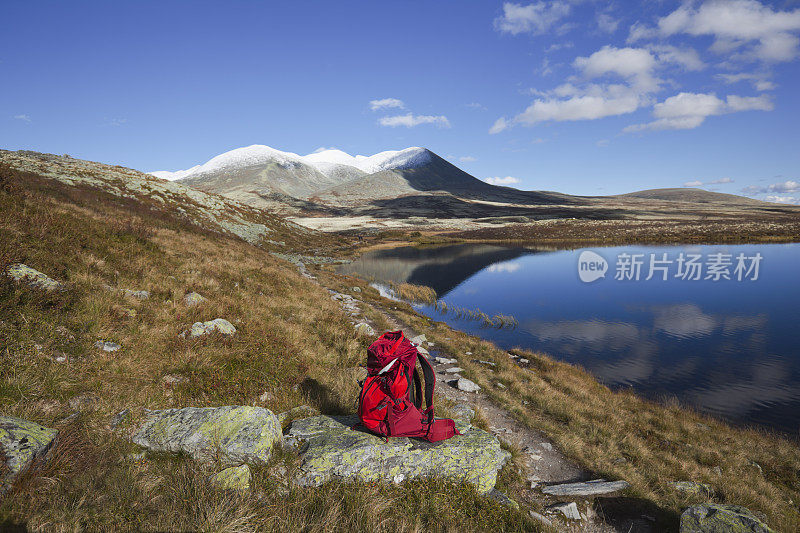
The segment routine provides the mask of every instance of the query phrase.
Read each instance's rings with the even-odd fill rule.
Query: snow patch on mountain
[[[431,161],[431,152],[424,148],[413,147],[397,151],[386,151],[370,156],[357,155],[353,156],[337,149],[322,150],[303,156],[294,153],[281,151],[264,145],[251,145],[226,152],[215,157],[204,164],[195,166],[189,169],[172,172],[166,171],[155,171],[149,173],[159,178],[173,181],[205,174],[230,171],[273,162],[285,167],[292,167],[302,164],[311,166],[325,176],[347,176],[356,177],[386,170],[415,168]]]

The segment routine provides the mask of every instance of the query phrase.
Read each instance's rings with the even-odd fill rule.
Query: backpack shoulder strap
[[[422,400],[422,386],[419,374],[419,372],[415,366],[413,373],[413,388],[411,383],[409,383],[409,391],[412,402],[417,409],[421,408]]]
[[[433,405],[433,396],[436,380],[435,373],[431,364],[423,354],[419,354],[418,359],[420,361],[420,365],[422,369],[425,382],[425,409],[431,409]]]

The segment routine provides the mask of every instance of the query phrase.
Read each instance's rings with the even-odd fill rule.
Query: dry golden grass
[[[23,262],[68,285],[65,292],[46,294],[0,278],[0,412],[60,429],[59,440],[45,462],[21,477],[0,505],[0,529],[21,526],[30,531],[188,530],[199,531],[377,531],[532,530],[536,526],[526,517],[477,494],[470,486],[433,480],[393,486],[358,483],[331,483],[319,489],[292,489],[284,496],[267,468],[256,468],[251,493],[242,497],[215,490],[206,479],[213,469],[183,457],[157,456],[141,462],[127,458],[137,449],[107,427],[112,415],[128,407],[134,415],[124,428],[133,427],[142,408],[255,404],[279,412],[308,403],[327,413],[352,412],[368,338],[356,336],[348,318],[326,290],[298,274],[295,267],[243,242],[173,222],[166,214],[139,210],[134,204],[91,191],[73,191],[6,172],[0,182],[0,269],[12,262]],[[220,317],[230,320],[238,330],[235,336],[182,339],[178,334],[195,322]],[[140,301],[103,286],[150,291],[150,299]],[[120,343],[122,351],[106,354],[92,346],[99,339]],[[182,297],[195,290],[209,300],[195,307],[185,307]],[[387,325],[384,318],[369,308],[364,311],[380,328]],[[290,470],[297,467],[293,458],[288,456],[275,458]],[[332,244],[315,237],[318,250]],[[81,416],[63,423],[79,407]],[[63,352],[67,363],[54,361]]]
[[[405,300],[416,303],[423,303],[432,304],[436,302],[437,298],[436,292],[431,287],[406,283],[392,283],[391,288],[398,297]]]

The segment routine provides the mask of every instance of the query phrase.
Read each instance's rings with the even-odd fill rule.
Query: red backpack
[[[456,430],[454,421],[450,419],[434,419],[433,394],[436,378],[431,364],[400,331],[385,333],[369,346],[367,365],[368,374],[362,385],[359,401],[358,414],[362,424],[373,433],[386,437],[395,436],[420,437],[432,442],[444,440],[460,433]],[[422,386],[416,366],[419,359],[425,381],[425,409],[421,409],[422,397]]]

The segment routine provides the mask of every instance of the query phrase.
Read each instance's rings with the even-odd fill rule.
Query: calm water
[[[515,330],[494,330],[423,306],[419,310],[436,319],[492,341],[506,349],[519,346],[545,352],[557,358],[583,366],[612,388],[629,387],[650,398],[676,397],[707,412],[736,423],[763,425],[796,434],[800,431],[800,270],[800,244],[590,248],[608,262],[606,276],[589,283],[580,280],[577,259],[585,249],[554,251],[473,244],[418,249],[410,247],[376,251],[342,267],[341,271],[387,281],[404,281],[433,287],[447,304],[479,309],[489,314],[512,314],[520,323]],[[699,280],[677,278],[680,253],[685,261],[692,255],[700,255],[694,262],[702,267]],[[643,254],[640,278],[623,266],[626,279],[616,279],[618,267],[626,262],[625,255]],[[732,279],[705,279],[714,263]],[[648,280],[651,255],[673,263],[656,263],[653,278]],[[745,269],[737,273],[737,258],[743,253]],[[752,266],[757,253],[760,257],[757,280]]]

